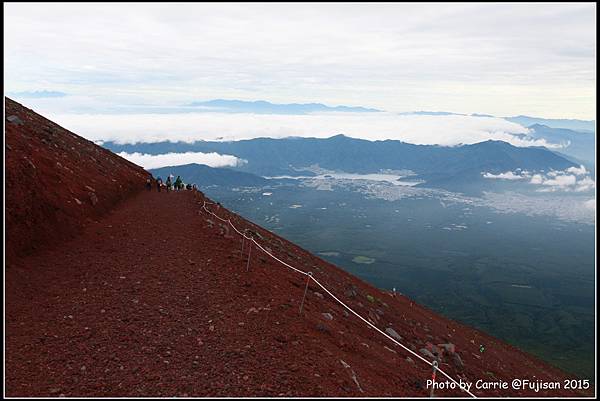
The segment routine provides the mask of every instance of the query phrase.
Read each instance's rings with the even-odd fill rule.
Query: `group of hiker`
[[[164,186],[167,192],[169,192],[172,190],[178,191],[186,189],[187,190],[196,190],[196,184],[185,184],[179,175],[173,182],[174,175],[169,175],[165,184],[160,176],[155,179],[156,186],[158,192],[162,192],[161,191]],[[152,179],[148,178],[146,182],[146,189],[151,192],[152,186]]]

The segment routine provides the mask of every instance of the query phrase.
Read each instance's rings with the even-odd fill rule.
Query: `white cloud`
[[[512,171],[508,171],[508,172],[498,174],[486,173],[483,174],[484,178],[494,179],[513,180],[521,180],[526,178],[525,176],[518,174],[513,173]]]
[[[587,176],[581,180],[580,179],[577,183],[577,187],[575,189],[576,192],[585,192],[593,190],[595,187],[595,182],[591,177]]]
[[[495,174],[487,172],[482,172],[483,177],[490,179],[515,180],[529,180],[529,183],[538,187],[537,191],[542,192],[554,192],[558,191],[569,192],[585,192],[592,191],[595,187],[595,181],[591,178],[590,174],[583,165],[579,167],[572,167],[568,168],[563,171],[557,170],[552,170],[548,172],[541,172],[531,173],[525,170],[518,169],[513,172],[509,171],[503,173]]]
[[[544,179],[542,175],[540,174],[534,174],[531,178],[530,183],[533,184],[538,185],[543,183]]]
[[[584,207],[586,207],[588,209],[595,211],[596,209],[596,201],[595,199],[591,199],[584,202]]]
[[[529,129],[500,118],[463,116],[398,115],[393,113],[326,113],[302,115],[261,115],[245,113],[234,114],[224,113],[144,114],[123,115],[113,114],[52,114],[48,116],[59,124],[91,140],[116,141],[121,143],[154,142],[167,140],[191,142],[199,140],[237,140],[264,137],[278,138],[291,136],[324,138],[339,134],[370,140],[394,139],[416,144],[436,144],[449,146],[475,143],[491,139],[505,141],[516,146],[539,146],[556,147],[543,140],[535,140],[522,137]]]
[[[550,186],[555,187],[567,187],[574,186],[577,182],[577,177],[573,175],[558,175],[554,178],[548,179],[543,181],[542,185]]]
[[[120,152],[118,155],[146,169],[150,169],[171,166],[175,166],[195,163],[207,165],[211,167],[233,167],[246,162],[234,156],[230,155],[223,155],[216,153],[188,152],[184,153],[171,153],[156,155],[136,153],[132,153]]]
[[[567,169],[567,172],[569,172],[579,176],[580,175],[587,175],[588,173],[586,168],[582,165],[578,166],[580,167],[571,167]]]

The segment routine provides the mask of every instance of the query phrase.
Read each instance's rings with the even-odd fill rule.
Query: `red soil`
[[[199,192],[159,193],[154,191],[134,194],[101,217],[79,224],[80,235],[29,255],[7,258],[5,294],[5,390],[7,396],[290,396],[430,396],[424,382],[431,377],[432,369],[417,358],[407,361],[408,353],[351,315],[346,316],[342,307],[311,283],[301,315],[299,309],[306,283],[305,277],[294,273],[253,246],[248,272],[246,268],[248,244],[241,255],[241,236],[227,231],[201,209],[204,198]],[[378,328],[391,327],[403,337],[403,344],[420,349],[430,344],[453,343],[465,366],[461,370],[445,356],[440,367],[457,380],[511,380],[515,378],[551,381],[567,379],[567,375],[535,358],[485,334],[442,317],[404,297],[383,292],[281,238],[220,207],[211,209],[240,228],[248,228],[258,234],[254,237],[278,257],[296,267],[313,272],[316,278],[362,316],[370,318]],[[565,390],[517,391],[509,390],[472,390],[477,396],[575,396],[580,394]],[[9,236],[7,247],[18,246],[25,237]],[[462,396],[460,391],[437,390],[436,396]],[[59,195],[63,200],[72,195],[66,187],[60,187]],[[43,174],[56,174],[59,167],[48,165]],[[357,295],[345,294],[353,284]],[[107,182],[104,175],[98,174],[96,182]],[[326,320],[321,313],[331,313],[333,320]],[[479,352],[479,343],[487,346],[484,354]],[[114,177],[111,169],[103,174]]]
[[[57,244],[79,233],[83,225],[110,210],[121,200],[144,188],[144,183],[149,174],[140,167],[85,139],[63,128],[6,97],[5,99],[5,148],[6,232],[11,246],[6,248],[11,254],[22,255],[29,254]],[[19,122],[10,122],[15,116],[19,118]]]

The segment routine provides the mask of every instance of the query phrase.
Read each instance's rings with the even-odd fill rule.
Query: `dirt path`
[[[278,330],[277,314],[270,314],[269,295],[258,291],[252,277],[245,275],[245,260],[240,259],[240,250],[231,246],[232,239],[218,236],[217,229],[209,227],[191,193],[144,192],[127,201],[99,222],[87,227],[83,235],[61,247],[39,256],[23,259],[8,267],[6,288],[7,292],[7,395],[123,396],[240,395],[323,394],[325,389],[294,376],[299,367],[295,359],[298,347],[288,344],[291,337]],[[261,313],[247,312],[252,306]]]
[[[7,305],[7,393],[11,395],[39,395],[43,394],[88,395],[180,395],[184,393],[219,394],[218,385],[209,389],[204,383],[216,384],[224,368],[218,361],[224,356],[211,353],[211,342],[219,342],[218,334],[222,329],[207,333],[208,322],[212,319],[212,326],[219,326],[223,318],[218,311],[238,289],[234,280],[219,280],[215,270],[224,268],[222,260],[240,255],[214,254],[220,247],[207,249],[201,244],[214,241],[214,234],[204,229],[195,204],[190,201],[189,193],[143,193],[128,201],[100,222],[88,227],[84,235],[62,247],[38,257],[29,258],[20,263],[34,268],[19,269],[18,265],[10,267],[6,286],[11,303]]]

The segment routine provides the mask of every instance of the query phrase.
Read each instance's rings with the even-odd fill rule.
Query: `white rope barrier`
[[[404,345],[377,327],[359,314],[347,305],[336,296],[315,278],[311,272],[305,272],[292,266],[278,258],[264,248],[252,237],[248,237],[237,229],[229,219],[223,219],[205,207],[207,203],[205,200],[202,208],[207,212],[223,222],[228,222],[237,233],[243,236],[244,239],[251,241],[260,249],[268,255],[285,266],[303,275],[308,276],[307,285],[305,292],[305,296],[308,288],[308,280],[312,280],[324,291],[342,306],[361,320],[391,341],[401,347],[412,355],[434,368],[434,372],[438,371],[461,389],[474,398],[478,398],[475,395],[446,373],[438,366],[437,361],[431,362]],[[248,258],[248,265],[250,260],[250,252]],[[300,311],[303,309],[301,304]],[[301,303],[304,304],[304,298]]]

